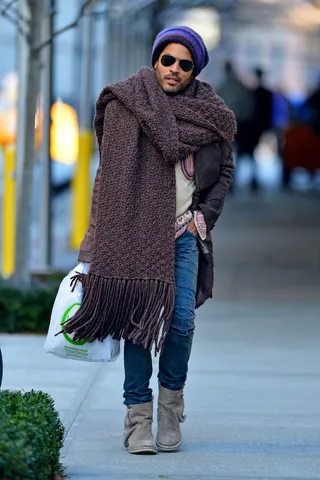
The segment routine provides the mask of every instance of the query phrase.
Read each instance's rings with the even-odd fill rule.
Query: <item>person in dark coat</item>
[[[237,163],[242,161],[243,157],[249,157],[252,162],[254,170],[253,178],[255,175],[255,161],[253,153],[255,146],[252,133],[254,127],[256,108],[256,101],[255,92],[241,80],[234,67],[230,61],[226,61],[224,65],[224,71],[225,77],[223,82],[216,90],[217,94],[223,99],[226,104],[235,114],[237,123],[237,132],[235,144],[237,156]]]
[[[254,70],[257,83],[257,85],[254,90],[255,104],[255,110],[252,118],[252,122],[249,145],[249,153],[255,163],[254,152],[259,143],[264,132],[268,131],[272,125],[272,106],[273,100],[272,91],[267,88],[264,84],[264,71],[259,67]],[[251,181],[251,190],[256,191],[259,187],[255,169],[255,171]]]
[[[166,452],[178,450],[183,442],[179,424],[185,420],[183,395],[195,327],[195,309],[212,297],[213,281],[213,248],[210,232],[214,227],[222,211],[226,195],[231,185],[233,172],[232,142],[236,131],[235,117],[209,85],[196,79],[209,60],[208,52],[201,37],[192,29],[185,27],[171,27],[159,33],[155,40],[152,53],[152,68],[144,68],[137,74],[124,81],[104,88],[98,99],[95,123],[100,155],[100,165],[95,179],[89,228],[81,245],[79,261],[91,263],[93,281],[101,282],[94,269],[101,265],[109,247],[117,256],[120,251],[119,265],[112,266],[112,257],[100,285],[113,285],[109,299],[122,298],[124,305],[128,304],[131,310],[115,305],[112,311],[115,315],[120,311],[128,316],[122,331],[108,330],[117,338],[121,335],[125,339],[124,350],[125,377],[124,386],[124,404],[128,407],[125,419],[124,444],[129,453],[157,453],[157,449]],[[153,417],[153,393],[149,385],[152,372],[152,359],[150,349],[156,340],[149,332],[159,333],[160,327],[155,329],[150,316],[158,322],[170,299],[165,298],[158,311],[158,295],[153,293],[148,299],[148,287],[164,288],[160,278],[161,270],[171,268],[171,246],[173,251],[174,296],[169,328],[164,325],[162,333],[165,342],[161,345],[159,363],[158,430],[155,444],[151,429]],[[148,279],[148,270],[142,279],[134,277],[149,250],[153,259],[150,267],[159,278]],[[117,267],[122,282],[111,277],[110,269]],[[116,244],[122,245],[122,250],[108,241],[109,228]],[[130,261],[130,280],[122,273]],[[145,282],[146,288],[135,292],[132,285],[138,286]],[[125,127],[128,137],[118,142],[118,137],[122,135]],[[111,306],[105,300],[103,306],[107,315]],[[129,245],[131,239],[132,248],[123,252],[123,245]],[[160,170],[164,178],[153,176]],[[160,257],[159,272],[154,268]],[[167,248],[168,256],[163,259],[163,253]],[[113,145],[119,145],[121,156]],[[114,188],[111,195],[106,186]],[[125,297],[128,290],[131,302]],[[135,133],[131,142],[131,130]],[[107,250],[102,254],[105,243]]]
[[[238,115],[238,130],[236,138],[237,152],[237,162],[241,162],[244,158],[248,158],[251,162],[252,166],[252,176],[250,184],[251,191],[257,191],[259,187],[257,176],[257,163],[255,157],[255,151],[261,139],[263,133],[271,128],[272,124],[272,92],[264,86],[264,73],[261,68],[257,68],[254,72],[256,80],[256,86],[252,89],[244,85],[240,88],[245,92],[240,95],[240,89],[233,90],[233,97],[238,90],[238,97],[242,99],[243,107],[241,108],[242,112],[242,116]],[[228,106],[228,97],[223,90],[218,90],[222,92],[222,96]],[[239,79],[237,84],[241,85]]]

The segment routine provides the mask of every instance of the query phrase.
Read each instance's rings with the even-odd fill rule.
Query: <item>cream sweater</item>
[[[193,194],[195,190],[196,186],[193,178],[190,179],[185,176],[182,169],[181,162],[177,162],[175,166],[176,180],[176,218],[182,215],[188,210],[192,203]]]

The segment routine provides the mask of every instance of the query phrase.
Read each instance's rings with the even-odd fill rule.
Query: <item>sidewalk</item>
[[[260,202],[235,197],[228,202],[225,213],[214,233],[216,256],[216,296],[198,311],[197,326],[185,396],[188,419],[182,426],[185,442],[180,453],[139,456],[128,455],[121,444],[125,409],[122,403],[123,366],[121,356],[115,364],[103,365],[61,360],[44,353],[44,336],[0,336],[4,359],[4,373],[3,388],[40,389],[50,393],[54,398],[67,432],[62,460],[71,478],[82,480],[168,479],[173,480],[258,480],[276,479],[320,480],[320,351],[319,347],[320,331],[320,236],[319,199],[287,198],[280,204],[272,197]],[[151,384],[156,392],[156,377]],[[158,360],[154,359],[155,371]]]
[[[67,430],[67,436],[63,453],[63,462],[72,478],[85,480],[112,479],[159,479],[162,474],[173,480],[184,479],[320,479],[319,457],[320,449],[320,419],[319,404],[320,392],[319,307],[293,305],[272,307],[259,305],[254,307],[239,303],[221,303],[205,305],[198,317],[198,327],[190,366],[189,381],[186,390],[186,411],[188,418],[183,427],[185,443],[180,453],[144,457],[128,455],[122,447],[122,434],[124,410],[122,399],[123,366],[120,358],[115,364],[103,365],[61,360],[47,355],[43,349],[44,337],[0,336],[5,362],[4,388],[41,389],[52,394]],[[156,392],[155,378],[152,384]]]

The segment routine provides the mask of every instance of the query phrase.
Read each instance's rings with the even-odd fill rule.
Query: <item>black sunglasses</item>
[[[173,65],[174,64],[178,61],[181,69],[185,72],[187,72],[191,71],[194,67],[194,65],[192,61],[187,59],[181,59],[179,60],[169,54],[164,54],[161,58],[161,63],[164,67],[168,67]]]

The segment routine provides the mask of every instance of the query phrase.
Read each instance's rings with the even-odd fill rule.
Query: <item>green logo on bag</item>
[[[62,318],[61,325],[63,327],[65,323],[72,315],[70,315],[70,313],[73,308],[82,305],[79,303],[75,303],[69,307],[65,312]],[[72,339],[69,335],[64,333],[64,338],[70,343],[74,345],[81,346],[87,343],[87,340],[77,341],[77,342]]]

